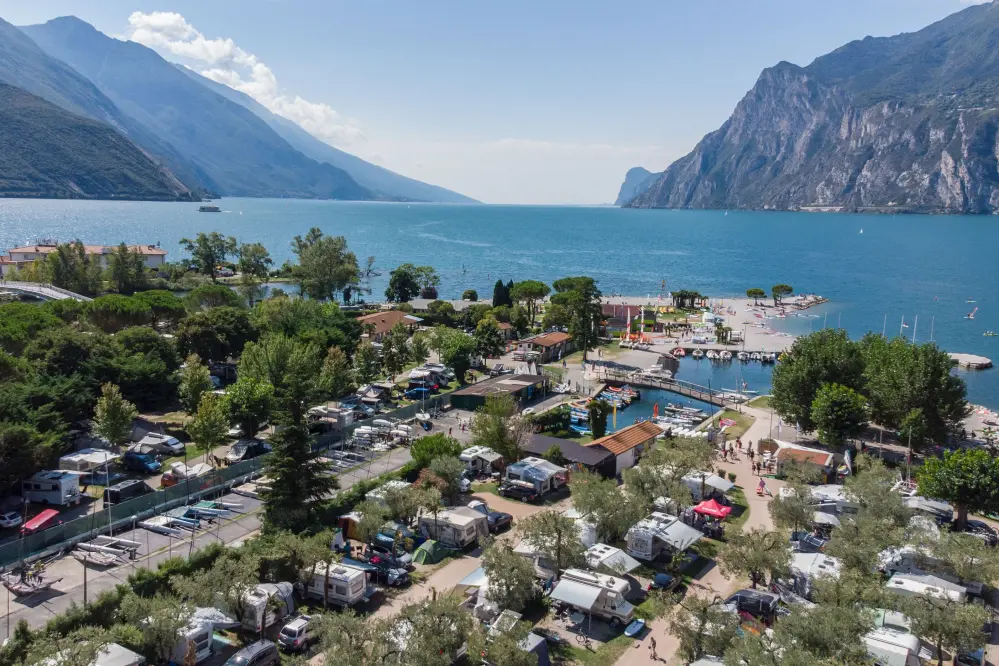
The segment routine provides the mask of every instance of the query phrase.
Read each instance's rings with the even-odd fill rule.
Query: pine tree
[[[308,431],[304,426],[295,425],[286,428],[270,439],[273,449],[265,473],[274,481],[265,494],[265,522],[270,527],[298,532],[307,528],[312,520],[316,506],[339,487],[337,479],[333,474],[331,465],[323,460],[319,452],[313,452]]]

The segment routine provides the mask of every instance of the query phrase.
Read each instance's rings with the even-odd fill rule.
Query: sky
[[[721,125],[765,68],[783,60],[802,65],[850,40],[914,31],[967,6],[967,0],[633,0],[629,2],[506,0],[496,3],[461,0],[159,0],[0,0],[0,17],[16,25],[40,23],[58,16],[75,15],[111,36],[142,42],[165,56],[248,93],[276,113],[288,117],[327,143],[408,176],[439,185],[489,203],[591,205],[613,203],[626,170],[637,165],[657,172],[692,149],[702,136]]]

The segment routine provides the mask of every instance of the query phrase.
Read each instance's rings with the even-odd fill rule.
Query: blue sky
[[[246,89],[332,144],[402,173],[494,203],[599,204],[613,201],[626,169],[637,164],[658,171],[690,150],[704,134],[719,127],[764,68],[784,59],[802,65],[852,39],[916,30],[966,6],[961,0],[735,0],[600,2],[553,0],[507,0],[500,2],[381,0],[351,3],[328,0],[33,0],[0,0],[0,16],[19,26],[73,13],[111,35],[138,38],[171,59],[224,78],[235,72]],[[151,20],[153,11],[179,14],[167,22]],[[255,78],[246,63],[264,66],[265,76]],[[204,53],[217,57],[220,45],[229,49],[225,57],[210,63]]]

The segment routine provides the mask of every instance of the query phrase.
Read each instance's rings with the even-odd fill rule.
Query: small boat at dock
[[[703,351],[699,349],[695,349],[692,353],[692,357],[699,360],[700,359],[704,357],[704,353]]]
[[[713,350],[708,350],[705,355],[709,360],[718,360],[719,356],[717,352]]]
[[[747,352],[741,351],[742,352],[738,352],[737,357],[739,361],[743,362],[747,362],[750,360],[750,356]]]
[[[727,350],[723,350],[719,352],[719,356],[720,360],[727,361],[731,361],[732,357],[732,353]]]
[[[676,358],[681,358],[686,356],[686,351],[682,347],[678,347],[673,350],[672,355]]]

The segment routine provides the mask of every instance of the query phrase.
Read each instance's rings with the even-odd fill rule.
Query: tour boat
[[[210,205],[203,205],[199,207],[199,212],[221,212],[221,208],[216,205],[208,204]]]
[[[704,352],[703,351],[699,349],[695,349],[692,353],[692,357],[695,359],[700,359],[704,356]]]
[[[985,332],[984,331],[983,336],[988,337],[993,337],[999,335],[994,331],[989,330]]]
[[[737,356],[738,360],[742,362],[746,362],[750,360],[750,355],[746,352],[742,351],[737,354]]]

